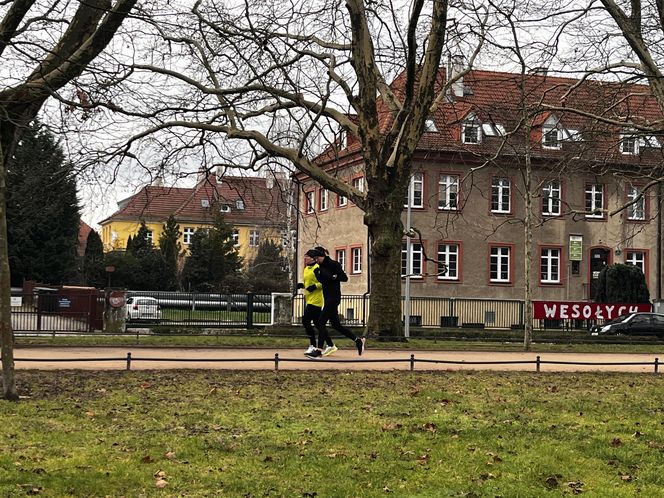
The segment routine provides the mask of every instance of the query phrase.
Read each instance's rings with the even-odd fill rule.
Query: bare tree
[[[470,67],[479,47],[487,11],[481,6],[456,11],[457,19],[448,22],[449,2],[416,0],[400,8],[387,1],[346,0],[345,4],[325,0],[282,3],[249,1],[240,7],[224,9],[219,3],[200,0],[190,12],[179,12],[173,25],[154,21],[150,52],[137,57],[123,94],[92,96],[112,110],[141,116],[150,123],[143,132],[134,135],[118,153],[140,158],[149,138],[150,148],[158,143],[171,153],[192,150],[196,145],[204,146],[209,159],[255,170],[270,157],[280,158],[327,189],[348,198],[363,211],[370,238],[372,296],[368,333],[396,335],[401,331],[400,264],[403,201],[411,174],[411,159],[425,127],[426,118],[442,102],[452,81],[444,81],[440,66],[443,51],[464,50]],[[324,160],[344,156],[360,159],[366,180],[365,193],[342,181]],[[343,132],[355,138],[357,145],[346,149],[338,139]],[[126,100],[133,87],[136,106]],[[244,145],[228,152],[234,141]],[[398,92],[391,83],[398,77]],[[145,93],[145,81],[152,83]]]
[[[48,99],[59,94],[63,88],[82,74],[86,68],[106,47],[137,0],[92,0],[84,2],[70,2],[27,0],[0,3],[0,60],[5,71],[3,88],[0,92],[0,337],[2,345],[1,355],[3,371],[3,397],[9,400],[18,400],[14,374],[13,338],[10,302],[10,271],[8,259],[6,212],[6,174],[15,148],[28,124],[35,119]],[[79,100],[85,105],[85,97],[82,93]]]

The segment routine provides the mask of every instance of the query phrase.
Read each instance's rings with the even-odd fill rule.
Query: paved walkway
[[[538,367],[536,361],[540,357],[540,371],[605,371],[655,373],[656,358],[664,359],[664,354],[625,354],[502,352],[479,352],[369,349],[360,357],[350,349],[340,350],[332,356],[318,360],[306,359],[301,349],[278,348],[274,349],[234,348],[160,348],[131,346],[130,347],[17,347],[14,352],[16,368],[49,370],[64,369],[108,370],[126,370],[129,364],[130,370],[163,369],[211,369],[274,370],[276,366],[280,370],[408,370],[412,366],[415,371],[432,370],[473,370],[536,371]],[[657,366],[663,374],[664,368]],[[411,363],[411,354],[415,361]]]

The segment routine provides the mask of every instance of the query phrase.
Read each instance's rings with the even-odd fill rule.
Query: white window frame
[[[491,283],[511,283],[511,248],[508,246],[497,246],[490,246],[490,262],[489,275]],[[491,268],[496,267],[495,271]]]
[[[192,241],[192,238],[195,232],[195,228],[191,227],[184,227],[183,230],[183,243],[186,245],[190,245]]]
[[[337,206],[339,207],[343,207],[347,206],[348,202],[348,201],[347,197],[340,194],[338,194],[337,197]]]
[[[233,229],[232,232],[231,237],[233,241],[235,246],[239,246],[240,245],[239,238],[239,230],[237,229]]]
[[[352,247],[351,250],[352,267],[351,274],[357,275],[362,273],[362,247]]]
[[[505,214],[511,212],[511,183],[509,178],[503,177],[493,177],[491,185],[491,212],[494,213]]]
[[[550,180],[544,183],[542,190],[543,199],[542,206],[542,215],[547,216],[561,216],[562,196],[562,191],[561,182],[557,180]]]
[[[559,284],[561,281],[561,248],[550,248],[542,248],[540,254],[540,283],[545,284]]]
[[[305,209],[307,214],[311,214],[315,213],[315,191],[307,191],[309,192],[305,192],[305,205],[306,203]]]
[[[625,264],[633,265],[637,267],[645,274],[646,261],[646,255],[645,251],[633,251],[631,250],[626,253],[625,260]]]
[[[364,178],[365,177],[361,176],[352,179],[352,185],[355,189],[361,191],[359,192],[364,192]]]
[[[619,147],[622,154],[627,155],[638,155],[640,150],[639,147],[639,139],[636,135],[628,133],[624,133],[626,134],[621,134]]]
[[[151,244],[153,244],[153,231],[148,229],[145,236],[146,240]]]
[[[604,214],[602,210],[604,209],[604,185],[595,183],[586,183],[584,190],[584,207],[588,214],[585,215],[586,218],[592,218],[599,219],[604,218]],[[597,213],[594,211],[600,211]]]
[[[336,249],[335,252],[335,259],[340,265],[344,271],[345,273],[346,271],[346,250],[344,249]]]
[[[411,242],[410,247],[410,268],[406,268],[408,259],[407,258],[407,252],[408,242],[403,240],[402,245],[401,272],[401,276],[405,278],[406,274],[412,278],[419,279],[423,278],[424,259],[423,255],[424,253],[422,244],[418,242]]]
[[[319,207],[320,211],[327,211],[328,207],[329,192],[327,189],[321,188],[319,191]]]
[[[411,208],[423,208],[424,186],[424,174],[421,172],[417,172],[412,175],[407,196],[404,203],[404,207],[408,207],[408,200],[412,201]]]
[[[646,200],[644,195],[635,203],[629,205],[627,210],[628,216],[628,220],[635,221],[644,221],[646,218]],[[630,185],[627,189],[627,198],[628,202],[633,202],[639,195],[641,193],[639,187]]]
[[[459,192],[459,187],[460,179],[458,175],[442,174],[439,178],[439,192],[438,209],[446,211],[454,211],[458,210]]]
[[[438,243],[438,263],[444,263],[447,267],[447,271],[444,275],[438,274],[437,278],[440,280],[454,281],[459,280],[459,260],[460,248],[458,243]]]
[[[260,242],[260,231],[258,230],[250,230],[249,235],[249,246],[252,247],[258,247]]]
[[[462,127],[462,143],[467,144],[480,144],[482,141],[482,125],[477,119],[473,117],[472,119],[469,119],[463,122]],[[476,131],[475,135],[469,137],[468,131],[472,129]],[[469,139],[474,137],[474,140]]]

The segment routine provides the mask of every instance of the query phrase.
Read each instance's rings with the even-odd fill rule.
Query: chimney
[[[448,81],[450,81],[459,75],[463,69],[463,65],[464,59],[462,55],[453,55],[449,54],[448,56],[447,73]],[[463,77],[461,77],[452,84],[449,90],[449,95],[453,97],[464,97],[464,90]]]

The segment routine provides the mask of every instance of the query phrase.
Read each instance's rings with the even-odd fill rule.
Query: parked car
[[[127,320],[131,321],[136,320],[146,320],[157,321],[161,320],[161,307],[157,299],[150,297],[129,297],[126,304],[127,316]]]
[[[643,312],[636,312],[626,314],[600,325],[596,325],[591,328],[591,335],[614,335],[618,334],[631,335],[655,335],[660,337],[664,337],[664,315],[655,313]]]

